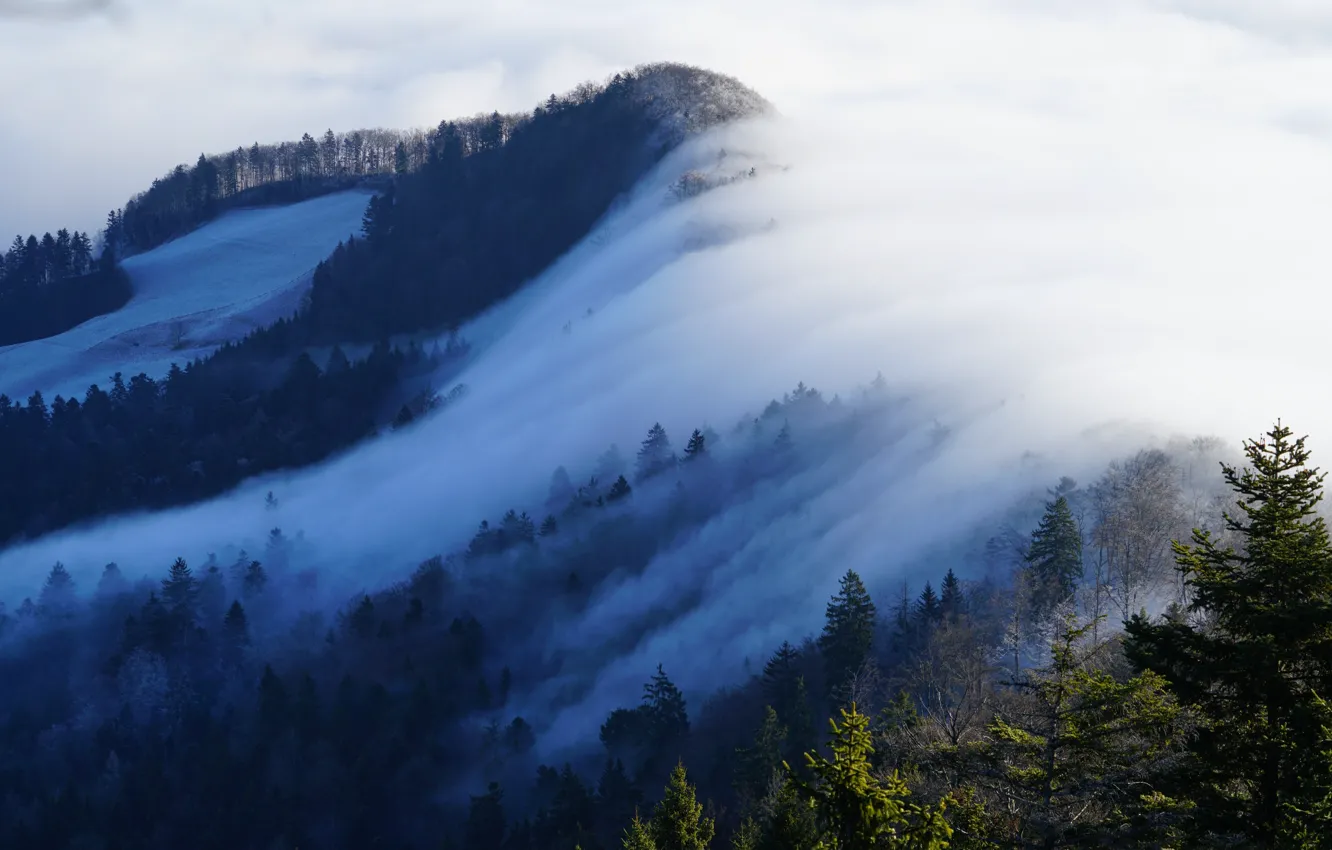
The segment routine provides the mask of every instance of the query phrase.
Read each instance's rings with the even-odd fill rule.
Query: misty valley
[[[329,131],[190,157],[108,214],[101,228],[19,236],[0,257],[0,849],[784,850],[1332,847],[1332,549],[1321,500],[1332,425],[1315,404],[1320,312],[1301,300],[1319,273],[1317,238],[1265,215],[1327,155],[1279,128],[1218,137],[1222,153],[1266,144],[1252,204],[1230,203],[1199,162],[1197,116],[1165,103],[1158,148],[1116,144],[1120,66],[1079,80],[1079,95],[986,78],[907,97],[907,79],[841,70],[822,111],[786,115],[742,80],[687,64],[652,63],[604,76],[517,112],[491,110],[413,130]],[[1270,274],[1276,321],[1249,294],[1255,273]]]

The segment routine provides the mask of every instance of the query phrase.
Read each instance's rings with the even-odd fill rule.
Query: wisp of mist
[[[1321,392],[1332,185],[1332,49],[1319,43],[1292,45],[1240,20],[1189,18],[1187,4],[1125,4],[1113,10],[1031,2],[835,4],[818,29],[847,39],[810,39],[804,49],[855,76],[799,79],[717,66],[753,85],[783,114],[710,133],[672,155],[600,229],[516,298],[464,329],[477,354],[460,376],[469,394],[419,426],[371,442],[314,470],[254,482],[205,505],[106,521],[0,552],[0,599],[32,593],[57,558],[88,588],[105,561],[157,576],[178,554],[194,560],[231,542],[258,541],[273,524],[305,535],[310,563],[347,586],[373,588],[402,576],[420,559],[464,545],[480,519],[542,502],[551,471],[563,463],[578,481],[612,441],[628,453],[657,420],[680,446],[695,426],[726,430],[799,382],[846,395],[881,372],[892,394],[911,400],[911,433],[877,448],[860,445],[739,505],[601,596],[550,639],[553,649],[604,639],[620,622],[694,593],[701,600],[599,671],[581,704],[539,721],[546,748],[592,736],[609,707],[636,702],[643,681],[661,662],[692,699],[739,677],[743,660],[818,629],[823,601],[849,566],[877,588],[911,577],[908,568],[1021,496],[1066,474],[1082,478],[1119,453],[1181,434],[1215,434],[1234,445],[1281,417],[1310,438],[1316,461],[1332,450],[1332,410]],[[668,188],[689,167],[726,176],[755,168],[755,175],[679,202]],[[942,450],[926,452],[930,427],[949,432]],[[514,695],[538,716],[543,690]],[[268,489],[281,497],[276,517],[263,506]]]

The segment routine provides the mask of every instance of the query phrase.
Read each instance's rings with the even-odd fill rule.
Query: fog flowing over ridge
[[[818,626],[819,606],[849,566],[876,588],[889,587],[1033,489],[1092,473],[1116,454],[1179,434],[1215,433],[1232,445],[1281,417],[1312,438],[1315,462],[1332,452],[1332,412],[1320,394],[1329,249],[1320,231],[1332,210],[1332,154],[1322,130],[1332,116],[1332,54],[1319,46],[1292,48],[1237,27],[1142,7],[1054,18],[1036,4],[892,5],[868,16],[853,44],[883,41],[854,84],[826,85],[827,105],[711,133],[670,158],[600,230],[514,300],[465,331],[478,353],[461,376],[469,394],[424,423],[286,480],[263,480],[207,505],[109,522],[0,553],[0,598],[31,593],[53,561],[62,560],[85,588],[108,559],[134,574],[157,573],[178,554],[194,559],[225,544],[258,541],[272,524],[304,534],[310,565],[368,589],[397,578],[422,558],[465,545],[477,522],[515,505],[540,506],[551,471],[562,463],[584,479],[611,441],[629,454],[652,422],[661,421],[679,448],[692,428],[710,424],[722,433],[798,382],[849,397],[881,371],[893,396],[907,399],[890,439],[857,441],[736,506],[601,598],[551,636],[551,651],[604,641],[630,620],[671,612],[637,647],[583,676],[586,698],[543,723],[550,747],[594,733],[607,708],[635,700],[644,676],[661,661],[691,697],[740,676],[742,660]],[[690,168],[723,178],[755,174],[678,202],[669,188]],[[282,499],[275,519],[262,502],[270,488]],[[746,78],[782,109],[781,94]],[[542,705],[541,688],[518,699]]]

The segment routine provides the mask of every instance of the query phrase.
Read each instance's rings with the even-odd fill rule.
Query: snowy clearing
[[[358,230],[370,192],[353,189],[284,207],[238,210],[227,213],[199,230],[123,262],[134,286],[134,296],[123,309],[90,320],[69,331],[50,338],[0,348],[0,392],[22,400],[38,389],[49,399],[58,394],[81,398],[91,383],[106,385],[117,370],[127,377],[143,372],[158,378],[175,362],[182,365],[295,310],[316,266],[343,239]]]

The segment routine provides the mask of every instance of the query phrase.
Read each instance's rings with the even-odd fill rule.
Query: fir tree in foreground
[[[1005,823],[991,835],[1015,838],[1021,847],[1166,847],[1182,805],[1154,788],[1154,770],[1171,756],[1185,730],[1185,718],[1161,676],[1149,670],[1122,682],[1104,668],[1113,644],[1087,641],[1093,624],[1079,624],[1070,616],[1053,642],[1050,664],[1014,684],[1013,702],[988,724],[980,741],[945,748],[967,784],[958,796],[974,801],[985,800],[989,815]],[[968,831],[973,835],[990,831],[973,825]]]
[[[919,805],[908,800],[910,793],[905,782],[896,771],[882,781],[871,774],[871,758],[874,752],[868,717],[859,713],[853,703],[849,711],[842,709],[842,725],[830,720],[832,760],[813,753],[806,754],[806,763],[815,780],[809,784],[795,779],[797,789],[814,811],[821,840],[810,850],[868,850],[879,847],[903,850],[941,850],[948,847],[952,830],[944,818],[944,807]]]
[[[1309,455],[1304,438],[1291,440],[1292,431],[1278,422],[1263,438],[1244,443],[1250,467],[1242,470],[1222,464],[1223,477],[1237,496],[1238,513],[1224,515],[1228,546],[1208,531],[1194,530],[1192,545],[1174,543],[1177,563],[1189,595],[1187,615],[1153,621],[1139,615],[1127,624],[1129,657],[1141,667],[1163,673],[1183,702],[1196,708],[1203,720],[1188,762],[1175,775],[1177,786],[1197,804],[1191,824],[1194,839],[1202,844],[1232,837],[1259,847],[1324,847],[1332,836],[1332,774],[1328,730],[1332,720],[1323,698],[1332,688],[1332,549],[1324,520],[1315,513],[1322,498],[1323,473],[1307,465]]]

